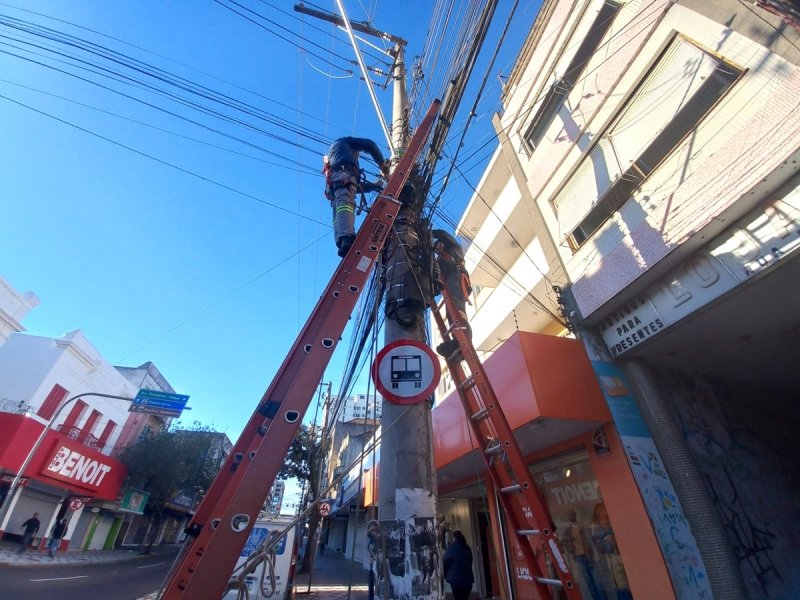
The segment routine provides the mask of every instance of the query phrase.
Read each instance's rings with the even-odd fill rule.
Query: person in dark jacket
[[[33,516],[24,522],[21,527],[25,529],[22,538],[20,548],[17,553],[24,553],[28,548],[34,535],[39,531],[40,526],[40,522],[38,518],[39,514],[37,511]]]
[[[359,152],[367,152],[377,164],[384,176],[388,176],[390,162],[386,161],[377,145],[374,141],[364,138],[344,137],[336,140],[330,148],[325,167],[326,183],[325,196],[332,202],[334,235],[339,257],[345,257],[355,238],[355,197],[357,192],[381,191],[381,184],[361,181],[361,172],[359,164]]]
[[[51,532],[50,539],[48,545],[49,555],[53,559],[60,544],[60,542],[67,530],[67,522],[65,518],[61,518],[56,521]]]
[[[467,543],[465,538],[461,531],[455,530],[453,534],[454,541],[448,547],[443,558],[444,578],[450,585],[455,600],[467,600],[471,592],[474,581],[472,566],[473,559],[471,550]]]

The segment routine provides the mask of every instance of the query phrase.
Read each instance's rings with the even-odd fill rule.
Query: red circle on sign
[[[401,339],[390,343],[379,351],[373,364],[371,371],[372,377],[377,389],[385,399],[393,403],[403,405],[411,405],[416,404],[426,399],[432,394],[439,382],[441,375],[441,370],[438,357],[429,346],[419,341],[411,339]],[[392,350],[402,346],[412,346],[421,351],[430,359],[433,372],[430,383],[413,396],[401,396],[389,389],[380,378],[378,370],[383,361]]]

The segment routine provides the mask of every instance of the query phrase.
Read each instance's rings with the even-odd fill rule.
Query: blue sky
[[[323,62],[331,50],[350,59],[353,53],[327,23],[291,17],[293,2],[236,0],[277,23],[260,22],[285,37],[292,37],[280,25],[305,36],[305,52],[213,1],[137,2],[95,0],[11,2],[0,4],[0,119],[4,125],[0,147],[0,273],[19,291],[34,291],[42,302],[23,322],[30,334],[56,337],[79,328],[111,363],[132,366],[152,360],[179,393],[190,394],[191,417],[226,432],[234,441],[279,366],[337,264],[330,223],[330,207],[322,195],[321,160],[327,145],[225,108],[227,115],[250,122],[250,127],[208,116],[167,98],[84,70],[76,49],[15,28],[37,24],[99,44],[241,101],[308,131],[311,139],[354,135],[373,138],[385,149],[386,145],[364,83]],[[384,2],[377,4],[346,2],[352,20],[374,15],[375,26],[408,39],[408,57],[422,53],[433,2]],[[522,3],[509,40],[492,72],[507,75],[539,3]],[[477,122],[467,139],[469,150],[490,131],[490,118],[499,101],[499,82],[493,74]],[[456,220],[469,198],[469,188],[457,182],[448,191],[448,211]],[[473,80],[479,80],[508,11],[501,8]],[[337,389],[349,340],[346,333],[327,375]],[[376,91],[388,120],[391,103],[390,91]],[[468,175],[474,184],[480,178],[481,164],[474,160]],[[320,8],[336,12],[335,2],[324,1]],[[84,81],[61,71],[92,80],[119,93]],[[278,142],[263,131],[284,137],[289,143]],[[364,376],[355,394],[367,392]],[[137,74],[115,65],[125,78]],[[474,92],[467,94],[464,105],[472,105]]]

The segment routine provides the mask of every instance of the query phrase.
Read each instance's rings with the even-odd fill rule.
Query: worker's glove
[[[388,179],[390,175],[391,165],[391,159],[387,159],[379,165],[380,170],[384,177]]]

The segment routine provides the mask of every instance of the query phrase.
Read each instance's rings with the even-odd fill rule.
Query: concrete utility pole
[[[413,406],[397,405],[387,401],[383,403],[382,422],[393,426],[382,429],[380,479],[378,490],[378,515],[384,530],[404,527],[411,518],[429,527],[430,538],[426,541],[435,548],[439,547],[437,520],[437,485],[433,454],[431,404],[427,399]],[[403,204],[395,221],[394,233],[389,236],[384,249],[385,303],[385,344],[404,339],[427,342],[424,313],[431,294],[428,271],[431,258],[428,240],[430,227],[421,221],[425,195],[419,173],[413,171],[400,198]],[[345,27],[353,42],[352,29],[393,41],[393,108],[390,146],[395,164],[403,154],[409,139],[409,108],[404,51],[406,42],[400,38],[376,30],[367,24],[350,22],[345,15],[341,2],[337,2],[343,17],[323,14],[296,4],[295,9]],[[410,546],[421,536],[407,536],[410,541],[403,546],[403,564],[413,564],[404,554],[418,549]],[[429,596],[441,599],[445,595],[437,584],[432,584]],[[405,572],[406,589],[411,590],[413,573]],[[392,590],[381,590],[380,595],[385,599],[392,595]],[[437,575],[430,580],[441,581]]]
[[[383,423],[397,423],[382,433],[380,482],[378,494],[380,520],[404,520],[412,517],[436,519],[436,476],[433,457],[431,411],[431,403],[424,401],[410,407],[384,402],[382,418]],[[424,199],[420,185],[416,181],[416,188],[405,192],[402,198],[404,204],[395,222],[395,235],[388,237],[384,252],[385,262],[386,302],[385,341],[387,345],[397,340],[408,339],[426,342],[425,303],[430,297],[428,277],[422,275],[421,263],[430,258],[426,243],[420,238],[428,228],[419,229]],[[398,46],[394,72],[394,96],[392,122],[392,136],[400,155],[408,140],[408,106],[403,49]]]

